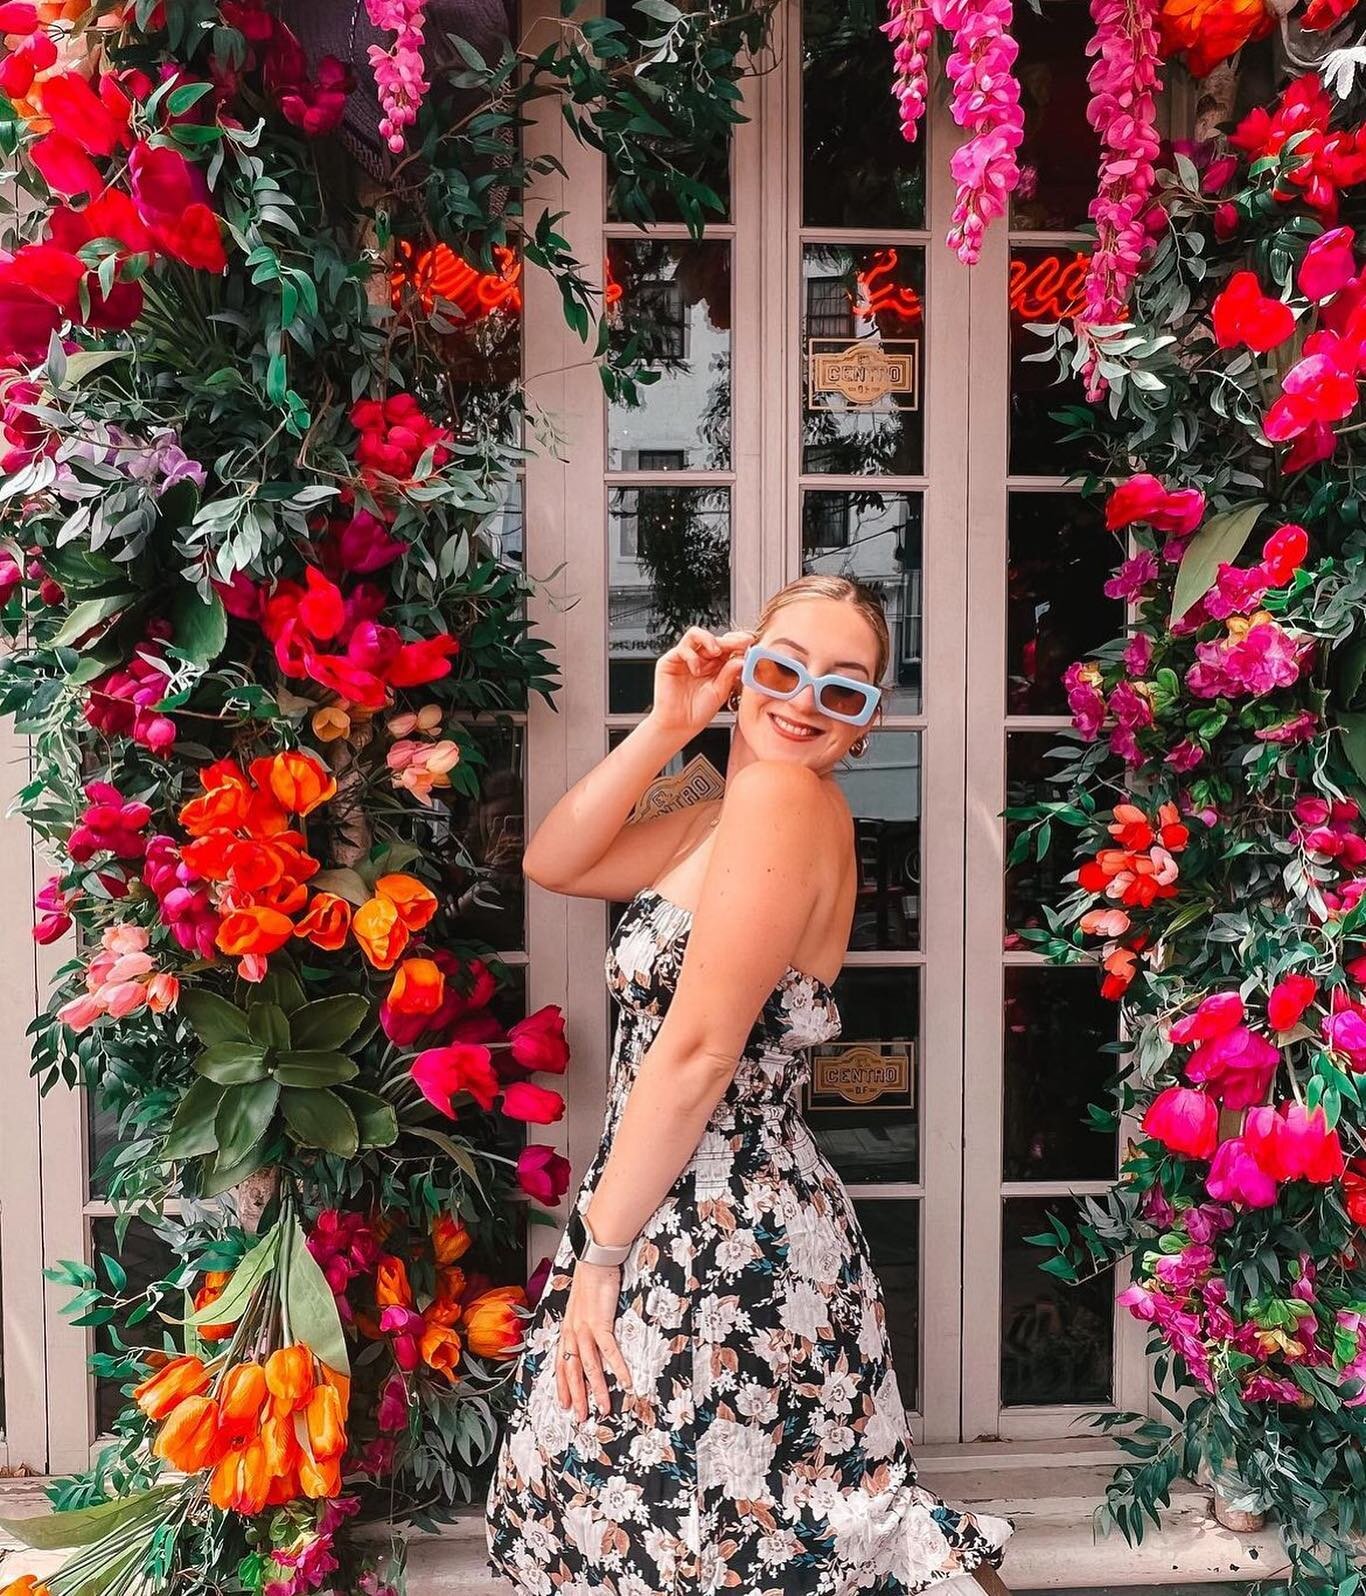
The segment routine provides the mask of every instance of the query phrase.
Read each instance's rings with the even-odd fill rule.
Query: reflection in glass
[[[453,837],[460,839],[462,857],[451,864],[451,884],[461,937],[484,942],[504,952],[525,949],[525,890],[520,861],[525,847],[524,806],[524,730],[518,727],[478,727],[478,746],[488,762],[478,769],[479,791],[477,797],[456,797],[449,804]]]
[[[727,136],[720,142],[660,138],[632,130],[628,138],[607,141],[607,220],[678,222],[688,220],[673,189],[657,182],[644,185],[620,169],[619,156],[637,151],[648,153],[652,166],[666,163],[690,182],[704,185],[723,203],[721,212],[697,198],[702,212],[710,223],[729,218],[731,141]],[[662,30],[657,20],[638,9],[634,0],[606,0],[603,15],[622,26],[633,38],[657,39]]]
[[[1056,839],[1041,861],[1031,855],[1005,872],[1005,947],[1012,948],[1027,946],[1017,934],[1021,929],[1046,926],[1042,905],[1055,905],[1070,891],[1063,878],[1074,868],[1065,846]],[[1006,741],[1006,807],[1012,808],[1038,802],[1056,802],[1065,798],[1068,788],[1055,779],[1068,761],[1048,758],[1051,749],[1066,748],[1068,759],[1075,757],[1076,748],[1061,731],[1009,732]],[[1018,829],[1014,823],[1006,822],[1006,845],[1008,853]]]
[[[863,246],[816,244],[803,248],[802,396],[804,472],[863,476],[919,473],[923,467],[922,379],[925,288],[924,249],[910,245]],[[810,340],[818,340],[815,349],[829,351],[855,344],[909,357],[916,375],[915,393],[891,392],[859,404],[837,391],[808,392]]]
[[[869,490],[854,492],[820,490],[805,493],[802,506],[803,572],[850,577],[873,589],[883,601],[892,642],[892,654],[884,684],[891,689],[882,702],[884,714],[915,714],[921,710],[923,593],[922,495]]]
[[[925,127],[913,144],[902,138],[896,101],[888,92],[889,45],[880,30],[881,8],[870,0],[804,0],[802,7],[803,117],[803,219],[805,226],[915,228],[924,226]]]
[[[1045,1248],[1028,1244],[1023,1238],[1048,1230],[1046,1214],[1052,1209],[1066,1222],[1075,1209],[1068,1198],[1011,1198],[1004,1201],[1003,1229],[1001,1402],[1005,1405],[1049,1405],[1106,1402],[1112,1394],[1114,1287],[1113,1267],[1076,1285],[1064,1284],[1038,1267],[1050,1254]]]
[[[1040,335],[1028,329],[1031,324],[1051,325],[1074,316],[1081,308],[1081,286],[1085,273],[1085,255],[1072,245],[1012,247],[1010,266],[1010,414],[1009,471],[1016,475],[1065,477],[1088,463],[1086,441],[1066,438],[1076,425],[1091,418],[1080,377],[1068,377],[1059,382],[1053,358],[1038,360],[1026,358],[1046,352],[1047,344]]]
[[[1086,115],[1088,102],[1086,46],[1094,30],[1084,0],[1043,0],[1042,13],[1023,6],[1011,24],[1020,49],[1014,72],[1020,85],[1025,137],[1018,153],[1021,181],[1011,198],[1012,228],[1068,232],[1086,224],[1094,192],[1099,143]]]
[[[480,529],[480,533],[488,549],[489,555],[503,564],[521,569],[524,565],[525,542],[524,487],[522,476],[518,475],[505,483],[505,496],[499,508],[489,513]]]
[[[133,1221],[122,1244],[116,1240],[115,1222],[111,1217],[92,1220],[94,1250],[116,1257],[127,1274],[127,1285],[119,1295],[134,1299],[152,1283],[174,1275],[180,1263],[170,1246],[144,1223]],[[124,1346],[163,1348],[172,1331],[156,1313],[129,1329],[126,1313],[120,1313],[108,1324],[94,1331],[96,1352],[120,1356]],[[115,1420],[127,1404],[120,1388],[131,1381],[102,1377],[95,1381],[96,1434],[111,1434]],[[179,1291],[167,1302],[172,1313],[181,1308]]]
[[[1104,1051],[1117,1037],[1117,1005],[1101,996],[1093,970],[1014,966],[1005,971],[1004,1031],[1005,1049],[1003,1177],[1006,1181],[1112,1179],[1116,1175],[1117,1134],[1103,1134],[1088,1127],[1087,1104],[1112,1105],[1104,1083],[1116,1071],[1116,1054]]]
[[[812,1048],[812,1078],[804,1106],[804,1118],[826,1157],[848,1183],[913,1182],[919,1178],[918,1060],[920,1029],[920,971],[916,968],[873,968],[854,966],[843,970],[833,989],[842,1022],[841,1034],[826,1047]],[[870,1102],[850,1102],[849,1095],[863,1095],[856,1085],[851,1092],[840,1083],[854,1068],[875,1071],[881,1079]]]
[[[922,868],[921,803],[922,740],[920,732],[883,730],[871,734],[867,754],[836,768],[835,774],[854,817],[858,891],[849,945],[852,950],[906,950],[919,946]]]
[[[608,459],[610,470],[727,469],[730,463],[731,391],[731,311],[730,246],[724,241],[689,242],[652,239],[611,239],[608,243],[609,296],[617,295],[612,313],[612,341],[616,349],[635,338],[659,380],[639,387],[640,405],[611,404],[608,419]]]
[[[856,1215],[868,1241],[874,1268],[883,1290],[891,1358],[903,1407],[919,1409],[920,1335],[919,1261],[920,1257],[920,1202],[906,1199],[880,1200],[869,1199],[855,1204]]]
[[[1123,621],[1122,604],[1104,597],[1103,587],[1119,559],[1115,539],[1106,533],[1098,502],[1067,493],[1014,493],[1009,497],[1008,524],[1009,553],[1008,582],[1007,707],[1010,714],[1067,714],[1063,675],[1068,666],[1111,638]]]
[[[652,700],[655,662],[691,624],[725,631],[730,605],[730,499],[726,487],[662,486],[612,488],[609,493],[609,678],[609,713],[644,712]]]

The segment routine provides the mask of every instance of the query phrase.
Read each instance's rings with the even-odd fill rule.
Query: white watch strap
[[[621,1265],[629,1255],[634,1245],[634,1239],[623,1244],[606,1244],[597,1242],[594,1238],[585,1216],[582,1220],[586,1241],[581,1257],[583,1261],[593,1264],[608,1265]]]

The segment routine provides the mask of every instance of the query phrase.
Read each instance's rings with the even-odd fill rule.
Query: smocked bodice
[[[709,1128],[730,1130],[796,1113],[810,1064],[803,1050],[838,1036],[842,1019],[829,986],[817,977],[788,967],[767,999],[745,1042],[736,1072],[715,1112]],[[605,960],[606,982],[620,1009],[609,1090],[609,1117],[615,1122],[640,1061],[663,1020],[676,988],[691,925],[691,912],[650,888],[637,893],[625,910],[611,938]]]

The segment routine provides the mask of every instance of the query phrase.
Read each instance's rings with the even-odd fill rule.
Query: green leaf
[[[357,994],[342,994],[308,1003],[292,1015],[290,1025],[290,1041],[296,1050],[336,1050],[350,1038],[369,1014],[371,1005],[367,997]]]
[[[1339,701],[1344,708],[1350,709],[1356,706],[1366,674],[1366,637],[1358,637],[1339,650],[1335,651],[1333,656],[1337,679]]]
[[[344,1054],[330,1051],[290,1051],[277,1054],[274,1077],[283,1086],[311,1089],[324,1088],[353,1079],[359,1072],[359,1066]]]
[[[234,1165],[257,1143],[264,1137],[273,1119],[281,1088],[274,1079],[265,1080],[227,1088],[215,1116],[215,1130],[219,1150],[218,1163],[222,1166]]]
[[[167,1484],[90,1507],[17,1519],[0,1518],[0,1529],[24,1545],[36,1550],[55,1550],[90,1545],[101,1539],[113,1529],[149,1518],[178,1491],[179,1486]]]
[[[268,1154],[267,1141],[265,1136],[235,1161],[224,1160],[221,1150],[200,1177],[200,1195],[206,1198],[218,1196],[235,1186],[258,1170],[265,1164]]]
[[[194,1067],[198,1074],[225,1086],[240,1085],[265,1079],[267,1074],[265,1049],[251,1042],[221,1042],[208,1047],[194,1061]]]
[[[217,1144],[214,1127],[215,1118],[223,1093],[222,1086],[207,1078],[199,1078],[189,1086],[175,1114],[162,1151],[162,1160],[181,1160],[215,1151]]]
[[[365,903],[374,895],[365,880],[356,870],[348,868],[338,868],[318,872],[310,881],[310,885],[314,890],[327,892],[342,898],[357,908]]]
[[[437,1146],[470,1178],[478,1182],[477,1169],[469,1152],[446,1133],[427,1127],[411,1126],[410,1131]]]
[[[186,1322],[196,1327],[212,1324],[234,1324],[243,1316],[256,1289],[277,1264],[281,1243],[281,1227],[277,1224],[247,1252],[235,1269],[218,1297],[190,1316]]]
[[[303,1146],[319,1148],[341,1157],[353,1157],[359,1148],[359,1134],[356,1120],[347,1106],[337,1094],[326,1088],[306,1089],[285,1087],[281,1093],[281,1105],[286,1125],[294,1140]]]
[[[76,387],[96,371],[113,361],[128,358],[128,350],[94,351],[78,350],[66,357],[66,368],[62,381],[62,387]]]
[[[228,1041],[246,1042],[251,1040],[246,1013],[217,994],[200,988],[190,988],[181,991],[176,1010],[191,1026],[203,1042],[208,1045]]]
[[[303,1232],[296,1219],[291,1221],[285,1244],[287,1251],[285,1278],[285,1307],[293,1337],[308,1345],[323,1364],[337,1374],[349,1375],[350,1367],[345,1338],[332,1291],[319,1265],[308,1250]]]
[[[203,665],[211,664],[224,649],[227,633],[227,619],[223,603],[215,591],[205,603],[196,589],[183,581],[171,604],[171,617],[174,645],[192,662]]]
[[[1217,576],[1219,564],[1236,561],[1262,512],[1266,507],[1266,501],[1256,500],[1212,516],[1190,539],[1183,553],[1174,586],[1171,621],[1179,620],[1212,586]]]
[[[271,965],[264,980],[254,988],[259,1000],[275,1004],[287,1015],[291,1015],[306,1002],[306,995],[301,981],[293,970],[279,963],[279,954],[272,958]]]
[[[264,1048],[287,1049],[291,1046],[291,1022],[280,1007],[271,1002],[256,1002],[247,1010],[248,1026],[253,1040]]]
[[[51,648],[70,646],[102,621],[122,611],[133,601],[135,594],[124,591],[78,603],[58,630],[47,642],[45,646]]]
[[[365,1147],[389,1147],[398,1139],[398,1123],[396,1111],[383,1097],[363,1089],[343,1085],[338,1088],[338,1094],[350,1109],[356,1121],[361,1145]]]
[[[1359,779],[1366,783],[1366,713],[1339,714],[1338,721],[1343,751]]]

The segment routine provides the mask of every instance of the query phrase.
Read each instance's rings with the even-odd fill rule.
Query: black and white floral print
[[[515,1372],[513,1410],[498,1453],[485,1511],[490,1566],[531,1596],[700,1596],[719,1591],[741,1596],[905,1596],[1000,1561],[1013,1521],[952,1507],[918,1484],[901,1397],[889,1353],[881,1288],[849,1196],[799,1116],[800,1090],[810,1063],[803,1050],[840,1033],[840,1014],[827,984],[789,968],[766,1003],[693,1158],[644,1227],[623,1268],[616,1330],[634,1387],[625,1397],[608,1374],[611,1411],[579,1420],[559,1404],[554,1373],[558,1332],[572,1276],[568,1240],[562,1237]],[[649,889],[637,894],[619,921],[606,957],[606,981],[620,1006],[603,1140],[573,1199],[586,1209],[638,1068],[675,991],[691,913]]]

